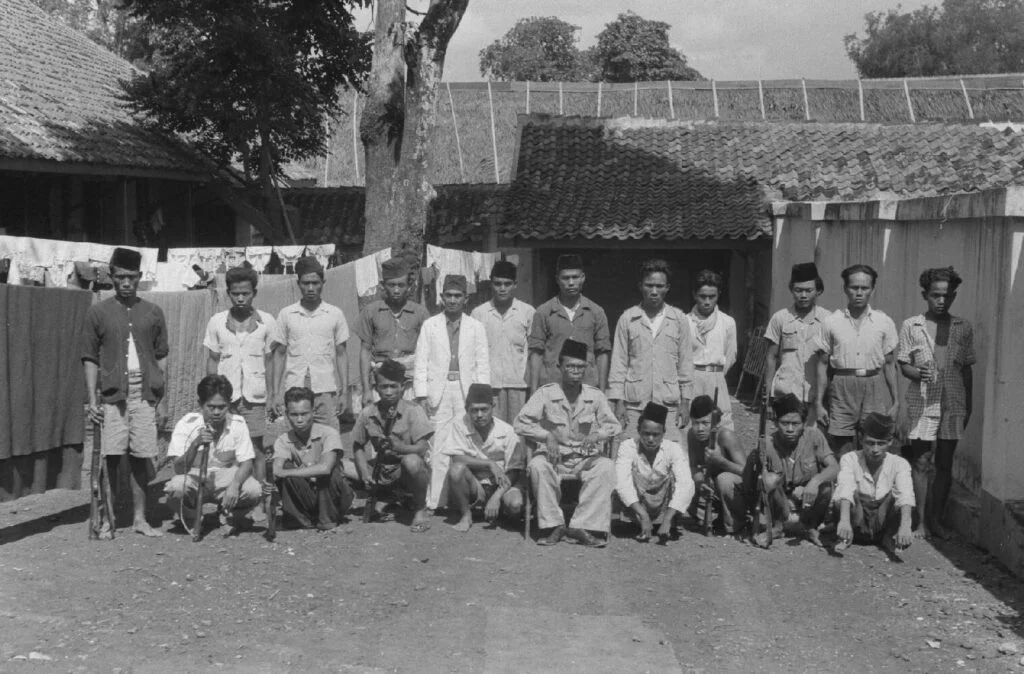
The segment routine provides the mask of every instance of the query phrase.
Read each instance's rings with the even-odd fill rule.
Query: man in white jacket
[[[414,390],[417,402],[422,405],[434,427],[435,446],[443,439],[454,420],[463,414],[466,394],[473,383],[490,384],[489,352],[485,328],[480,322],[463,313],[467,299],[467,280],[463,275],[446,275],[442,288],[443,313],[433,316],[424,322],[418,338],[415,357]],[[432,509],[438,506],[448,467],[448,458],[432,449],[430,455],[432,477],[428,497],[428,507]]]

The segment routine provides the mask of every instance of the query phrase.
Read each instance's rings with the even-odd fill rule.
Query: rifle
[[[110,539],[114,539],[114,523],[112,497],[105,462],[102,457],[101,446],[101,425],[94,422],[90,477],[90,503],[89,540],[98,540],[101,532],[103,518],[105,517],[110,527]]]
[[[757,545],[757,536],[760,532],[760,528],[763,524],[765,536],[762,547],[766,549],[772,545],[774,524],[772,518],[770,495],[765,480],[765,475],[767,464],[767,437],[766,433],[767,421],[767,405],[762,405],[759,420],[758,442],[755,452],[754,473],[756,477],[758,497],[754,511],[753,524],[753,539]]]
[[[702,527],[704,536],[710,536],[713,531],[715,506],[715,493],[713,485],[708,483],[707,470],[705,468],[705,480],[701,486],[702,497],[704,504]],[[717,446],[718,425],[713,425],[709,438],[708,451],[714,452]],[[717,405],[719,393],[718,387],[716,387],[713,400],[715,409],[717,409]]]
[[[208,462],[211,444],[205,443],[198,448],[199,470],[198,483],[196,493],[196,506],[191,528],[186,514],[186,496],[189,474],[191,466],[186,470],[182,496],[179,507],[179,518],[182,524],[191,535],[193,542],[198,542],[202,537],[203,503],[205,486],[208,470]]]
[[[363,512],[362,519],[364,523],[370,522],[375,512],[379,489],[379,481],[382,475],[384,454],[391,443],[390,436],[397,418],[397,401],[386,409],[382,426],[383,437],[376,447],[376,457],[372,475],[371,483],[368,487],[368,497]]]
[[[279,494],[273,474],[273,467],[272,452],[269,452],[265,461],[266,465],[266,474],[267,482],[264,486],[263,490],[266,501],[265,507],[267,518],[267,522],[265,534],[265,539],[269,542],[273,542],[276,537],[276,515],[279,498]]]

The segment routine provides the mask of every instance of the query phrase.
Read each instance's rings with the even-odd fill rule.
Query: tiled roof
[[[131,65],[50,16],[28,0],[0,0],[0,159],[33,160],[90,164],[139,170],[205,173],[204,165],[178,142],[142,126],[120,105],[121,88],[119,82],[136,74]]]
[[[435,184],[509,182],[517,132],[517,115],[521,113],[616,117],[629,116],[680,121],[706,120],[793,123],[882,123],[889,124],[972,123],[1013,121],[1024,122],[1024,74],[1003,74],[956,77],[865,80],[782,80],[610,83],[554,82],[492,82],[489,90],[486,82],[442,83],[436,103],[436,125],[430,134],[429,179]],[[350,93],[341,96],[343,111],[334,122],[326,185],[362,185],[365,179],[362,148],[357,130],[365,109],[365,100]],[[323,176],[324,158],[304,162],[319,179]]]
[[[365,223],[363,218],[365,205],[365,193],[363,187],[341,187],[337,188],[290,188],[281,190],[285,204],[297,214],[296,238],[307,244],[332,243],[347,247],[361,246],[364,238]],[[439,245],[457,245],[461,243],[478,243],[482,240],[485,227],[489,222],[497,222],[505,210],[509,185],[485,185],[448,185],[436,187],[437,195],[428,214],[426,240]]]
[[[770,201],[845,201],[892,196],[913,197],[977,191],[1024,183],[1024,134],[973,125],[929,124],[897,125],[746,122],[669,122],[661,120],[574,118],[522,115],[519,156],[502,235],[525,238],[753,238],[772,234],[767,208]]]

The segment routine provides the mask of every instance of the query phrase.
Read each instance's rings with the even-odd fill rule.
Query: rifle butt
[[[88,540],[98,540],[101,527],[101,491],[100,473],[102,462],[100,441],[101,443],[101,436],[99,424],[93,423],[92,428],[92,451],[90,465],[90,513],[88,525]]]
[[[210,447],[209,443],[202,446],[202,454],[200,458],[200,462],[199,479],[196,492],[196,508],[194,518],[194,525],[192,535],[192,542],[199,542],[202,537],[203,507],[205,493],[205,484],[207,477]]]

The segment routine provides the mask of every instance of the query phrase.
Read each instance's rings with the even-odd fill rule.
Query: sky
[[[928,4],[942,4],[939,0],[718,0],[470,0],[468,9],[450,45],[445,68],[446,81],[480,81],[479,51],[505,34],[519,19],[534,16],[554,16],[580,27],[580,47],[593,45],[597,34],[620,13],[631,10],[645,18],[670,23],[670,40],[704,76],[718,80],[804,78],[851,78],[857,75],[843,48],[844,34],[863,32],[865,13],[902,6],[904,13]],[[428,0],[410,0],[410,7],[425,8]],[[368,27],[368,16],[360,20],[360,28]]]

